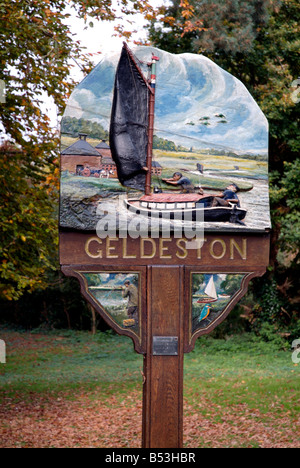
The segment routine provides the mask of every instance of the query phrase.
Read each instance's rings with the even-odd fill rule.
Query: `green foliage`
[[[159,8],[160,16],[152,20],[150,27],[150,38],[158,45],[174,53],[191,52],[218,53],[223,52],[232,55],[241,52],[248,52],[257,36],[257,29],[265,24],[269,17],[268,8],[272,2],[268,0],[255,0],[250,2],[246,0],[207,0],[200,2],[193,0],[186,2],[179,0],[174,0],[167,6]]]
[[[281,251],[287,254],[294,254],[293,264],[296,264],[300,257],[300,218],[299,214],[300,210],[300,191],[299,187],[300,173],[300,159],[297,159],[292,162],[284,162],[284,171],[282,176],[277,172],[273,174],[272,182],[272,186],[270,194],[273,208],[273,218],[280,231],[278,239]]]
[[[81,294],[78,281],[73,278],[66,278],[55,270],[47,275],[48,284],[46,290],[36,289],[33,293],[24,292],[20,301],[0,301],[1,315],[1,322],[11,326],[15,326],[19,329],[31,330],[37,328],[45,332],[54,329],[91,330],[93,324],[91,310]],[[96,316],[96,326],[98,330],[107,330],[108,327],[98,313]]]
[[[64,135],[69,135],[73,137],[78,137],[78,133],[86,133],[90,138],[102,140],[108,140],[109,135],[107,131],[105,131],[101,124],[80,118],[79,120],[75,117],[63,117],[61,124],[61,133]]]
[[[272,354],[278,352],[283,351],[281,346],[274,342],[267,343],[267,342],[261,339],[254,333],[242,333],[238,335],[228,335],[225,337],[220,338],[209,336],[203,336],[196,341],[194,353],[200,356],[202,354],[216,358],[218,356],[237,356],[240,352],[240,361],[243,361],[242,355],[248,355],[248,358],[254,357],[258,357],[263,360],[265,365],[270,361]],[[192,359],[193,354],[191,354]]]
[[[270,131],[271,167],[282,164],[283,159],[293,159],[299,150],[299,115],[296,104],[292,99],[292,82],[299,76],[299,63],[298,59],[300,10],[298,2],[294,0],[273,1],[267,0],[258,0],[251,2],[244,0],[205,0],[201,2],[190,1],[191,8],[189,29],[186,25],[186,18],[182,4],[179,0],[173,0],[170,5],[160,9],[159,13],[149,25],[149,37],[155,45],[173,53],[191,52],[204,54],[242,81],[247,87],[265,113],[270,123]]]
[[[58,245],[56,216],[57,212],[58,193],[54,177],[58,175],[58,169],[55,164],[48,170],[33,166],[28,168],[24,153],[8,145],[4,145],[0,150],[1,163],[0,176],[0,204],[1,208],[0,231],[0,298],[5,298],[9,300],[18,300],[25,290],[32,291],[37,288],[45,288],[48,284],[47,271],[56,268],[57,249]],[[36,151],[34,148],[31,154],[35,155]]]
[[[246,317],[248,324],[248,330],[254,331],[257,336],[264,341],[271,341],[276,343],[284,349],[289,347],[294,339],[298,339],[300,330],[299,315],[299,310],[297,305],[299,301],[297,282],[291,282],[285,276],[285,270],[281,271],[279,267],[277,272],[271,275],[267,275],[262,279],[255,279],[250,286],[249,293],[242,301],[241,307],[244,313],[247,311]]]
[[[299,293],[300,263],[299,187],[300,169],[299,153],[300,145],[298,91],[293,87],[299,75],[299,33],[300,11],[299,3],[295,0],[258,0],[251,2],[244,0],[206,0],[199,2],[192,0],[184,2],[173,0],[168,5],[159,9],[157,14],[149,24],[149,35],[154,45],[173,53],[202,53],[243,82],[268,118],[270,131],[270,145],[269,158],[272,225],[270,268],[268,274],[255,285],[244,301],[244,307],[254,310],[254,321],[252,325],[266,337],[273,331],[278,335],[278,328],[284,326],[284,332],[291,337],[297,337],[300,299]],[[267,333],[262,331],[266,320]]]
[[[70,15],[67,11],[73,10],[78,17],[87,21],[88,15],[97,21],[110,21],[119,19],[117,11],[112,5],[111,0],[37,0],[33,1],[23,0],[0,0],[0,78],[1,100],[0,125],[1,143],[6,142],[1,149],[0,180],[1,225],[0,242],[1,246],[0,285],[0,299],[15,300],[20,298],[25,291],[29,292],[47,287],[49,270],[58,268],[57,259],[57,247],[58,171],[59,137],[42,105],[46,97],[51,98],[57,108],[58,114],[62,114],[67,100],[75,84],[70,77],[70,71],[73,63],[79,64],[84,73],[88,73],[92,66],[89,54],[85,54],[79,41],[75,41],[66,22]],[[116,0],[122,15],[131,15],[137,11],[144,14],[152,10],[148,3],[137,0]],[[121,24],[115,29],[128,36]],[[7,92],[2,96],[3,84]]]
[[[240,289],[243,276],[234,274],[233,275],[227,274],[225,280],[221,283],[221,287],[227,294],[232,295],[233,295]]]
[[[66,307],[56,288],[50,287],[47,293],[40,292],[52,282],[59,284],[57,256],[58,157],[59,141],[57,133],[51,126],[47,113],[41,110],[41,103],[46,95],[52,98],[61,114],[74,85],[69,77],[71,62],[80,63],[82,70],[87,74],[91,67],[89,56],[74,39],[65,23],[67,7],[77,12],[77,16],[86,20],[88,15],[97,20],[115,20],[117,14],[109,0],[56,0],[16,1],[0,0],[0,79],[5,83],[6,91],[5,102],[0,104],[0,130],[10,143],[1,147],[0,182],[1,217],[0,224],[0,298],[12,301],[21,297],[23,293],[37,291],[35,296],[24,299],[23,314],[29,317],[32,304],[37,312],[38,322],[42,323],[40,305],[42,298],[53,303],[53,309],[46,307],[49,326],[63,326],[67,317],[65,310],[73,310],[74,301],[77,296],[73,289],[62,291]],[[265,279],[256,282],[248,302],[256,314],[253,325],[266,338],[280,323],[291,337],[299,338],[299,231],[299,180],[300,174],[298,154],[300,148],[298,104],[292,100],[292,83],[299,75],[299,3],[295,0],[256,0],[252,2],[244,0],[209,0],[184,2],[174,0],[169,7],[160,7],[159,13],[148,17],[151,21],[149,28],[150,38],[155,45],[174,53],[189,52],[202,52],[244,82],[265,113],[270,123],[270,142],[271,194],[273,225],[271,265],[273,269]],[[118,0],[123,15],[140,11],[144,13],[151,11],[148,3],[135,0]],[[238,329],[238,311],[231,314],[235,321],[226,321],[226,333]],[[70,317],[71,326],[85,327],[85,311],[78,320],[75,312]],[[158,138],[155,143],[158,148],[173,151],[172,142]],[[87,132],[103,138],[100,128],[89,127]],[[77,131],[75,123],[70,121],[70,133]],[[20,301],[9,306],[13,309],[22,306]],[[56,297],[61,298],[58,308],[54,306]],[[123,24],[116,29],[126,35]]]
[[[154,134],[153,141],[153,149],[159,149],[167,151],[177,151],[177,148],[174,142],[161,138],[160,138],[155,135]]]
[[[283,349],[287,350],[290,348],[289,344],[284,338],[278,331],[278,327],[269,323],[261,323],[261,327],[259,331],[259,335],[262,339],[265,342],[272,343],[278,347],[279,349]]]
[[[203,283],[205,278],[204,274],[195,274],[193,275],[192,276],[192,294],[193,294],[197,293],[200,287]]]
[[[254,324],[253,328],[259,329],[262,323],[266,323],[273,324],[277,321],[279,316],[281,312],[282,303],[279,299],[278,291],[276,291],[276,282],[272,281],[263,285],[260,291],[260,306],[255,308],[254,312],[256,316],[254,319]]]

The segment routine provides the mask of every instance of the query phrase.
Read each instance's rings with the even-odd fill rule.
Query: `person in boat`
[[[167,178],[161,179],[168,184],[170,184],[176,186],[181,187],[183,192],[186,193],[192,193],[194,192],[194,188],[190,180],[179,172],[175,172],[172,178]]]
[[[137,326],[138,322],[138,290],[136,286],[132,284],[128,279],[124,283],[123,290],[122,294],[123,298],[128,298],[127,309],[127,314],[130,319],[134,319],[136,323]]]
[[[198,194],[205,196],[197,203],[198,208],[199,207],[210,208],[212,204],[213,196],[209,194],[205,194],[203,189],[201,187],[198,191]]]
[[[240,189],[239,188],[236,184],[230,184],[223,193],[221,193],[214,197],[212,204],[212,207],[223,206],[225,207],[230,205],[231,202],[233,204],[240,208],[240,202],[237,193]]]

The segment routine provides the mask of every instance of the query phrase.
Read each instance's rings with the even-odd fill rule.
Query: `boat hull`
[[[128,210],[135,214],[145,216],[151,218],[177,220],[213,222],[225,222],[240,223],[246,218],[247,211],[237,207],[199,207],[179,209],[164,209],[152,208],[141,206],[140,200],[125,200],[125,205]]]
[[[204,299],[200,299],[196,302],[202,304],[208,304],[213,303],[218,301],[218,298],[214,299],[215,298],[206,298]]]

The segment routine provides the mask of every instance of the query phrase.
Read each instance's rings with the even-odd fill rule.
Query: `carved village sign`
[[[209,333],[225,319],[234,306],[246,292],[250,279],[264,274],[269,260],[269,238],[270,224],[268,186],[268,125],[264,116],[244,86],[236,79],[203,56],[189,54],[173,55],[152,47],[137,47],[132,54],[125,43],[121,55],[104,59],[73,92],[62,122],[60,235],[60,263],[65,274],[79,279],[83,296],[117,333],[132,337],[136,352],[144,354],[143,448],[182,448],[183,356],[192,350],[198,336]]]

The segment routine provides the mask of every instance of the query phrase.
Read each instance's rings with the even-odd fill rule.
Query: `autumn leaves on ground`
[[[142,357],[136,354],[129,339],[109,333],[99,333],[93,337],[88,332],[23,333],[0,329],[0,338],[6,342],[6,364],[0,364],[0,448],[141,448],[143,364]],[[279,350],[274,344],[259,342],[253,334],[221,340],[206,338],[198,340],[195,351],[185,357],[184,402],[184,448],[223,447],[299,448],[299,393],[299,365],[293,363],[290,351]]]

